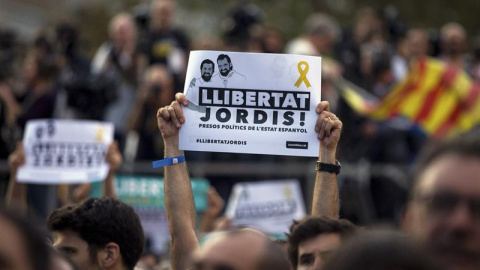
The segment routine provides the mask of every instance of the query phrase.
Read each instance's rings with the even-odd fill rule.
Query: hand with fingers
[[[337,116],[330,111],[329,101],[322,101],[317,105],[316,110],[318,116],[315,127],[315,130],[318,134],[318,138],[320,141],[320,155],[325,162],[331,163],[335,163],[335,158],[336,150],[340,137],[343,124]]]
[[[207,193],[207,197],[208,207],[206,211],[205,210],[205,214],[210,216],[211,217],[215,218],[219,215],[222,210],[224,206],[224,201],[218,193],[214,187],[210,187],[210,188]]]
[[[178,132],[182,124],[185,123],[185,119],[181,105],[187,106],[188,102],[185,95],[181,93],[177,93],[176,98],[177,99],[170,104],[171,105],[160,108],[157,113],[157,123],[162,136],[166,144],[171,142],[178,143]]]

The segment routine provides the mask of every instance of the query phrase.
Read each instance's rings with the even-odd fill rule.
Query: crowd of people
[[[0,69],[0,115],[1,133],[0,158],[8,158],[10,173],[4,208],[0,209],[0,264],[7,269],[164,269],[224,269],[235,270],[300,269],[480,269],[480,211],[480,163],[480,136],[473,132],[452,138],[432,142],[419,153],[427,138],[417,130],[394,121],[376,122],[355,114],[341,97],[336,81],[345,79],[379,98],[386,96],[394,84],[404,79],[413,63],[423,58],[434,57],[453,67],[468,73],[474,81],[480,79],[478,48],[469,49],[467,33],[460,23],[448,22],[436,33],[422,28],[409,28],[370,8],[358,10],[353,27],[341,28],[335,18],[327,14],[313,14],[305,22],[304,32],[288,42],[279,29],[269,27],[257,13],[239,9],[232,16],[236,24],[222,38],[201,37],[191,43],[187,33],[174,25],[176,3],[172,0],[156,0],[151,4],[147,27],[129,13],[115,14],[108,27],[109,37],[90,60],[80,49],[78,31],[73,24],[62,22],[55,26],[53,38],[48,30],[39,32],[21,58],[12,51],[10,57],[3,57]],[[248,228],[233,228],[222,216],[223,201],[213,188],[208,194],[209,206],[198,227],[188,167],[184,161],[164,168],[165,207],[171,238],[169,259],[163,258],[161,266],[158,256],[149,250],[139,217],[132,207],[116,198],[113,178],[124,160],[150,160],[185,156],[185,152],[179,149],[179,129],[187,122],[180,105],[188,106],[188,96],[182,95],[190,49],[319,55],[323,57],[322,78],[322,100],[315,109],[318,117],[315,127],[320,145],[311,211],[305,219],[293,221],[284,239],[273,240],[263,232]],[[89,184],[61,188],[58,199],[49,186],[20,184],[16,180],[17,169],[26,162],[22,143],[15,144],[21,137],[27,121],[41,118],[105,120],[115,125],[115,143],[111,144],[105,157],[111,168],[103,184],[103,198],[88,198]],[[414,171],[406,204],[397,228],[365,228],[343,215],[336,172],[324,167],[340,169],[337,159],[351,162],[366,159],[376,162],[414,164]],[[200,153],[186,160],[249,159],[246,155]],[[30,208],[47,221],[43,227],[38,222],[26,221]],[[48,201],[60,207],[52,212],[40,206]],[[267,158],[255,156],[252,160]]]
[[[410,163],[414,158],[419,145],[424,142],[424,138],[403,129],[391,131],[393,125],[380,125],[354,114],[341,98],[339,91],[335,87],[337,80],[342,77],[380,98],[386,95],[395,83],[405,78],[412,62],[423,57],[435,57],[448,64],[464,70],[475,80],[479,77],[479,64],[477,42],[470,45],[466,30],[457,22],[446,23],[439,31],[425,28],[408,27],[400,18],[392,18],[371,8],[357,10],[354,25],[341,27],[334,17],[324,13],[314,13],[305,20],[303,30],[293,39],[287,40],[279,27],[272,27],[262,18],[260,10],[252,9],[251,5],[238,8],[231,16],[233,23],[232,28],[218,36],[200,36],[192,40],[185,30],[179,28],[174,24],[176,3],[172,1],[154,1],[145,19],[125,12],[114,15],[108,26],[108,38],[96,51],[90,60],[80,45],[80,41],[89,37],[82,37],[73,23],[65,22],[58,23],[54,29],[43,28],[22,51],[15,49],[15,34],[7,29],[1,29],[2,65],[0,72],[0,100],[4,106],[1,120],[2,134],[1,157],[6,158],[13,150],[12,143],[20,138],[26,121],[37,118],[86,119],[105,120],[115,124],[115,137],[123,154],[127,141],[136,133],[140,138],[128,160],[149,160],[162,153],[162,139],[155,131],[155,123],[142,117],[171,101],[175,93],[184,91],[185,75],[190,50],[216,50],[317,55],[323,57],[322,86],[322,99],[330,102],[332,111],[342,116],[346,124],[346,134],[339,153],[344,160],[355,161],[364,158],[374,161]],[[220,155],[203,155],[201,159],[234,159],[239,157]],[[396,140],[398,147],[382,147],[387,144],[385,137]],[[352,150],[352,145],[363,145]],[[153,153],[144,149],[155,149]]]
[[[286,241],[271,240],[268,235],[255,229],[241,228],[214,229],[202,233],[212,233],[200,246],[196,228],[196,216],[187,164],[181,161],[165,167],[165,205],[171,239],[170,264],[173,269],[316,269],[478,269],[480,265],[480,227],[478,223],[478,207],[480,199],[480,186],[478,180],[480,165],[480,138],[474,134],[466,134],[454,138],[433,143],[423,151],[416,165],[409,201],[405,211],[400,229],[362,228],[345,219],[339,219],[339,198],[336,174],[333,170],[317,168],[311,215],[292,223]],[[45,241],[44,235],[10,210],[2,210],[0,221],[3,231],[0,251],[5,263],[15,269],[135,269],[153,269],[140,260],[145,240],[139,218],[132,207],[120,201],[106,187],[103,198],[91,198],[76,204],[70,204],[54,211],[48,216],[47,225],[52,236],[50,244]],[[188,123],[183,114],[180,104],[189,105],[184,94],[176,94],[176,101],[158,110],[157,117],[159,132],[163,137],[166,158],[183,156],[185,152],[178,148],[181,124]],[[342,127],[342,121],[329,110],[329,102],[323,101],[317,107],[318,119],[315,126],[320,144],[318,163],[334,165]],[[22,184],[11,181],[11,187],[16,190],[6,200],[12,210],[26,199]],[[12,158],[12,167],[21,165],[24,161],[21,155]]]

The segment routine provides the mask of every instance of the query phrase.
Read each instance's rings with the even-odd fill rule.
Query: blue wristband
[[[166,166],[173,165],[185,162],[185,156],[183,155],[175,157],[170,157],[152,162],[153,169],[154,168],[158,168]]]

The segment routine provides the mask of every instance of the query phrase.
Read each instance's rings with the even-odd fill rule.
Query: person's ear
[[[100,260],[100,264],[101,264],[103,268],[107,269],[111,268],[115,265],[120,261],[121,263],[121,256],[120,247],[115,243],[111,242],[106,244],[103,250],[101,251],[102,253]]]

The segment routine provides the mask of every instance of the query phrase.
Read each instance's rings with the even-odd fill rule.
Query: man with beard
[[[191,103],[190,109],[194,109],[195,110],[200,111],[198,106],[199,102],[199,92],[198,90],[200,86],[204,86],[210,84],[215,68],[213,61],[209,59],[206,59],[201,62],[200,68],[201,74],[201,78],[193,78],[190,83],[188,91],[186,94],[187,98]]]
[[[214,69],[214,63],[210,59],[206,59],[202,61],[201,66],[201,79],[199,79],[199,83],[202,84],[210,81],[213,75]]]
[[[217,61],[219,72],[218,74],[214,76],[213,80],[216,84],[214,85],[223,86],[226,88],[233,88],[241,86],[241,84],[246,82],[246,77],[234,70],[231,60],[229,56],[225,54],[218,55]]]

